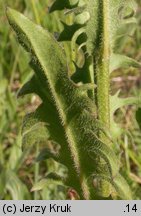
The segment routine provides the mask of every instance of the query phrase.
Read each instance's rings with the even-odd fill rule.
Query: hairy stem
[[[108,19],[109,13],[109,0],[104,0],[102,1],[103,3],[103,15],[102,19],[103,24],[101,32],[102,36],[102,44],[100,44],[100,55],[97,64],[97,94],[98,112],[99,118],[102,123],[108,128],[110,127],[110,118],[109,91],[109,68],[110,50],[110,46],[109,27],[109,22],[108,24],[109,17]]]
[[[109,76],[109,68],[110,50],[109,23],[108,24],[109,16],[109,0],[103,0],[100,2],[101,6],[101,11],[100,11],[102,15],[101,20],[102,26],[101,24],[101,29],[99,43],[99,50],[98,48],[99,53],[98,57],[96,59],[96,67],[97,87],[97,95],[98,115],[99,119],[102,124],[108,129],[110,128],[110,112],[109,93],[109,82],[110,84]],[[102,196],[107,197],[111,194],[110,193],[109,183],[106,182],[102,180],[100,186],[100,190],[102,194]],[[99,135],[101,139],[107,143],[109,143],[109,142],[105,136],[101,131]],[[104,165],[105,162],[101,159],[100,158],[101,166],[105,166]]]

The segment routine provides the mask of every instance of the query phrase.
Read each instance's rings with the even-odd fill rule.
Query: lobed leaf
[[[47,139],[48,129],[53,133],[50,133],[54,141],[55,133],[59,131],[56,137],[57,142],[59,138],[58,134],[64,139],[59,143],[62,148],[60,155],[60,161],[69,168],[69,182],[66,182],[67,186],[71,184],[78,189],[81,196],[86,199],[93,199],[93,193],[90,188],[91,188],[87,180],[90,175],[96,171],[99,164],[97,158],[102,158],[106,163],[107,175],[107,176],[113,183],[114,176],[117,176],[119,172],[118,161],[112,149],[97,137],[97,133],[99,129],[95,116],[95,106],[88,96],[82,92],[81,88],[79,88],[69,79],[66,58],[63,50],[61,47],[49,32],[45,30],[14,10],[8,8],[7,15],[10,23],[17,35],[20,43],[27,51],[31,53],[32,65],[36,66],[34,70],[39,81],[41,90],[41,97],[43,100],[43,106],[37,112],[36,118],[31,119],[32,124],[27,122],[23,128],[23,133],[24,137],[30,136],[37,139]],[[38,122],[38,117],[39,117],[39,123],[43,115],[43,122],[51,123],[47,128],[47,132],[43,130],[47,127],[40,128],[41,126]],[[103,172],[103,167],[97,171],[99,174]],[[36,134],[38,130],[39,135]],[[88,164],[85,163],[87,159]],[[51,114],[53,116],[47,116]],[[49,121],[53,118],[53,121]],[[58,123],[55,126],[54,123]],[[70,154],[72,158],[69,158]],[[45,186],[45,180],[43,184]]]

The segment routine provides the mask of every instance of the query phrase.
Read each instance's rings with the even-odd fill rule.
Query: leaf
[[[138,108],[137,112],[136,110],[136,119],[140,129],[141,131],[141,108]]]
[[[110,60],[110,70],[111,72],[117,69],[122,68],[126,68],[130,67],[141,68],[141,64],[133,59],[123,55],[116,54],[112,54]]]
[[[120,91],[119,90],[116,94],[110,97],[110,117],[111,131],[114,138],[116,138],[120,136],[122,134],[123,130],[119,125],[115,123],[114,118],[114,114],[119,108],[130,105],[134,105],[139,106],[141,102],[140,97],[136,97],[120,98],[119,95]]]
[[[68,70],[65,53],[60,45],[50,33],[32,22],[30,20],[14,10],[8,9],[7,14],[9,22],[15,31],[22,46],[31,54],[32,64],[36,66],[35,73],[40,82],[46,83],[45,88],[49,91],[44,91],[43,96],[43,105],[38,109],[34,119],[31,118],[31,123],[24,124],[23,131],[23,136],[29,139],[29,143],[32,143],[32,138],[37,140],[47,139],[46,135],[50,132],[52,132],[53,138],[61,147],[59,158],[62,163],[68,167],[69,178],[66,182],[66,185],[73,185],[74,189],[78,189],[81,197],[85,199],[93,199],[93,192],[88,188],[91,188],[87,180],[91,173],[93,173],[97,168],[99,164],[97,158],[100,158],[105,161],[105,165],[108,171],[107,176],[112,182],[113,177],[119,173],[118,160],[112,149],[97,137],[97,133],[100,128],[96,123],[95,112],[96,114],[95,106],[91,99],[86,94],[82,93],[81,88],[79,88],[69,79]],[[33,188],[33,190],[42,188],[46,185],[46,181],[44,179],[40,184]],[[57,130],[56,141],[54,137]],[[39,87],[44,89],[44,84]],[[103,168],[98,171],[103,173]],[[43,128],[41,125],[42,120],[43,117]],[[48,97],[48,93],[50,95],[51,101]],[[47,123],[46,127],[44,127],[45,122]],[[57,141],[61,137],[62,140]],[[87,159],[89,163],[86,163]]]
[[[45,178],[43,179],[38,182],[32,187],[31,192],[36,191],[42,190],[47,187],[51,184],[60,185],[64,186],[64,183],[63,185],[62,181],[54,179],[50,178],[52,179],[48,178]]]
[[[6,184],[6,178],[5,171],[3,170],[1,170],[0,177],[0,200],[2,200],[4,196],[5,192]]]
[[[52,5],[49,11],[51,12],[49,13],[56,11],[57,10],[61,10],[66,8],[70,9],[76,6],[78,1],[79,0],[61,0],[61,4],[60,5],[60,0],[56,0]]]
[[[93,178],[98,180],[103,179],[111,184],[113,188],[116,192],[117,196],[121,199],[126,200],[130,200],[132,199],[132,195],[130,189],[130,188],[124,178],[119,174],[113,178],[112,182],[111,179],[106,177],[107,176],[103,176],[95,174],[94,173]]]
[[[48,139],[49,141],[50,136],[49,132],[45,124],[45,123],[38,121],[38,118],[36,116],[36,110],[35,112],[27,115],[26,116],[24,120],[22,132],[22,149],[25,151],[30,148],[31,148],[35,145],[39,143],[47,143]]]
[[[121,198],[119,199],[130,200],[132,199],[132,196],[130,188],[125,180],[121,175],[117,175],[113,181],[113,185],[115,189],[118,193],[118,196]]]
[[[114,114],[116,110],[124,106],[131,105],[135,105],[139,106],[141,102],[141,101],[140,97],[136,97],[120,98],[119,95],[120,91],[118,91],[115,95],[111,96],[110,100],[111,114],[112,115]]]
[[[22,88],[18,91],[17,96],[18,97],[24,96],[24,95],[28,94],[35,93],[39,94],[39,90],[38,86],[37,88],[38,84],[36,76],[33,76],[31,79],[31,80],[24,84]]]
[[[42,150],[36,159],[37,163],[38,162],[51,158],[56,159],[57,157],[57,152],[54,151],[48,148],[46,148]]]
[[[37,183],[32,187],[31,192],[41,190],[48,185],[48,180],[47,179],[43,179]]]
[[[46,178],[49,179],[51,179],[55,181],[59,181],[59,180],[63,181],[64,179],[64,177],[57,174],[58,173],[51,172],[49,173],[48,174]]]
[[[67,193],[66,189],[62,186],[50,184],[47,188],[43,188],[45,189],[40,192],[40,193],[43,200],[55,200],[53,199],[58,200],[66,200],[67,198],[66,193],[67,195]]]
[[[62,23],[64,27],[64,29],[59,36],[58,42],[59,41],[70,41],[72,38],[74,34],[78,29],[82,27],[82,25],[78,24],[68,25],[63,22]]]
[[[83,84],[89,83],[88,74],[91,69],[89,65],[89,69],[88,66],[88,61],[85,61],[85,62],[82,68],[79,68],[74,62],[75,66],[75,71],[71,77],[71,79],[76,83],[80,83],[78,82],[83,83],[85,83]]]
[[[6,175],[6,188],[10,193],[12,197],[13,200],[22,200],[26,199],[25,200],[30,198],[29,192],[28,191],[26,187],[16,175],[13,171],[9,170],[7,170]]]
[[[17,134],[16,140],[13,144],[12,148],[11,149],[8,161],[8,166],[7,164],[8,169],[12,170],[16,170],[15,169],[18,163],[19,166],[19,160],[21,159],[23,152],[22,154],[21,147],[21,134],[19,134],[21,133]],[[16,154],[16,158],[15,156]],[[12,164],[11,162],[12,160]]]

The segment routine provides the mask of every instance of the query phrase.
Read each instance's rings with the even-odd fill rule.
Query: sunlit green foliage
[[[137,97],[121,98],[120,95],[126,95],[124,89],[110,96],[110,76],[127,76],[133,74],[137,77],[139,62],[130,58],[134,57],[140,61],[139,51],[140,47],[140,29],[138,24],[140,20],[139,9],[134,1],[104,1],[111,4],[107,20],[107,6],[100,1],[77,1],[73,0],[55,1],[52,5],[51,1],[18,1],[13,2],[9,0],[1,4],[2,8],[0,18],[2,22],[0,31],[2,40],[0,52],[1,102],[1,134],[0,138],[1,142],[0,149],[1,168],[0,179],[1,184],[0,195],[2,199],[66,199],[70,198],[68,191],[72,188],[76,190],[74,199],[99,199],[107,197],[107,199],[130,199],[129,183],[133,199],[140,199],[140,157],[137,153],[140,149],[140,132],[136,123],[140,124],[140,107],[136,112],[137,123],[132,116],[132,124],[124,112],[129,109],[133,113],[130,106],[127,110],[127,105],[140,105],[140,95],[134,86],[127,95],[133,95]],[[34,36],[30,31],[26,41],[24,35],[19,39],[22,44],[26,42],[26,48],[33,52],[27,55],[22,48],[18,46],[6,20],[5,13],[5,5],[9,5],[20,11],[40,25],[52,32],[60,45],[54,45],[53,38],[46,30],[45,37],[49,38],[54,50],[47,51],[50,47],[47,40],[44,44],[47,48],[45,54],[43,49],[37,49],[38,44],[40,44],[39,37],[33,51],[31,45],[34,41]],[[56,81],[56,77],[64,67],[66,76],[65,80],[59,77],[55,91],[56,99],[61,102],[58,106],[53,100],[54,96],[50,88],[50,83],[53,87]],[[21,19],[21,23],[11,13],[10,18],[19,27],[21,26],[20,32],[26,34],[26,28],[31,25],[30,21],[23,27],[24,17],[17,14]],[[15,93],[22,83],[26,83],[18,92],[18,97],[31,93],[34,93],[40,97],[41,101],[35,96],[31,97],[31,103],[29,96],[19,100],[19,106],[15,104]],[[22,138],[19,130],[24,112],[23,104],[28,104],[26,111],[30,112],[24,119],[22,130]],[[38,35],[45,30],[32,24]],[[73,131],[70,144],[66,138],[69,130]],[[83,112],[84,105],[83,100],[92,101],[85,104],[89,114]],[[60,112],[60,105],[63,105],[63,113],[65,117],[65,125]],[[54,62],[62,62],[61,66],[56,68]],[[138,22],[133,18],[137,9]],[[124,118],[132,129],[128,130]],[[40,52],[41,59],[34,57]],[[91,130],[89,139],[86,139],[89,130]],[[128,183],[120,176],[120,171]],[[58,21],[58,17],[62,19],[62,23]],[[46,60],[46,68],[42,66]],[[32,68],[36,72],[33,77]],[[109,35],[104,31],[108,28]],[[43,81],[50,78],[50,82]],[[122,117],[119,109],[124,113]],[[74,81],[73,87],[70,78]],[[100,143],[100,152],[97,144]],[[82,167],[82,171],[80,176],[80,167]],[[46,74],[45,68],[49,69]],[[43,62],[45,55],[47,59]],[[75,142],[71,143],[73,137]],[[30,60],[30,67],[27,65]],[[45,77],[40,75],[45,73]],[[88,163],[92,164],[91,168]],[[91,148],[95,144],[95,148]],[[116,163],[116,171],[114,163]]]

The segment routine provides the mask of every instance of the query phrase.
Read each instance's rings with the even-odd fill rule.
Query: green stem
[[[128,174],[130,175],[131,171],[130,168],[130,164],[128,150],[128,138],[127,134],[125,134],[124,139],[124,144],[125,154],[125,158],[127,170]]]
[[[96,59],[96,64],[95,68],[96,72],[97,88],[97,93],[96,98],[98,109],[98,117],[100,121],[104,126],[105,128],[110,129],[110,113],[109,92],[110,86],[109,71],[110,51],[110,39],[109,32],[110,32],[108,20],[109,20],[109,0],[101,0],[101,6],[102,4],[101,10],[101,14],[103,14],[101,19],[102,27],[101,29],[99,42],[98,55],[95,59]],[[110,194],[110,185],[106,181],[102,180],[100,182],[100,194],[104,197],[108,197]],[[104,142],[109,145],[109,142],[107,138],[103,132],[100,132],[99,135],[100,139]],[[100,167],[107,172],[104,167],[105,167],[105,163],[100,157]]]
[[[39,163],[35,163],[34,177],[34,183],[36,184],[38,182],[39,174]],[[34,194],[34,200],[38,200],[38,191],[35,191]],[[37,142],[36,151],[36,158],[39,152],[39,145]]]
[[[102,23],[103,21],[102,38],[102,45],[100,48],[100,54],[99,58],[97,62],[97,96],[98,110],[99,120],[106,126],[104,127],[110,128],[110,112],[109,93],[110,86],[109,71],[110,52],[110,41],[109,30],[110,32],[108,20],[109,20],[109,0],[103,0],[103,18]]]
[[[13,82],[16,70],[18,64],[20,53],[20,46],[17,51],[17,54],[16,54],[13,66],[10,79],[10,87],[11,87]]]
[[[37,24],[41,25],[40,17],[39,16],[38,12],[36,8],[35,0],[31,0],[32,8],[33,8],[34,16],[36,20]]]

